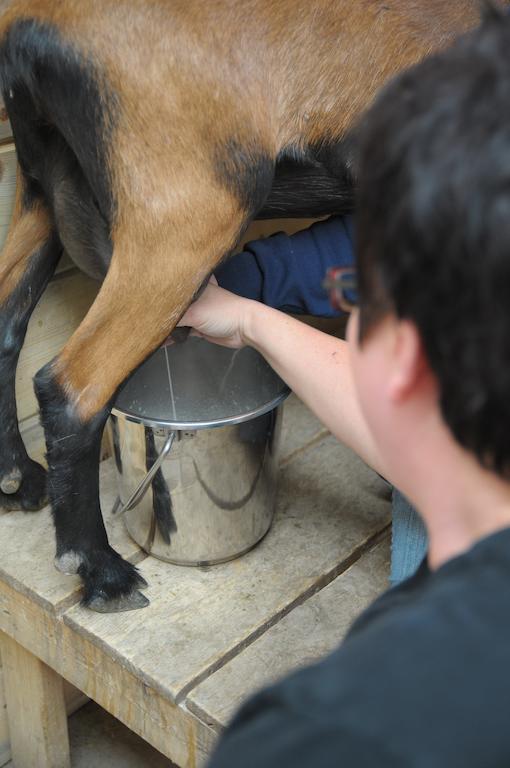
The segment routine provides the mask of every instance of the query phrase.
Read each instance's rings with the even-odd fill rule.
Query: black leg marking
[[[45,432],[48,451],[49,478],[48,487],[56,531],[57,547],[57,566],[65,571],[67,567],[75,568],[84,583],[83,603],[96,611],[109,612],[129,610],[146,606],[149,601],[138,590],[148,585],[134,566],[124,560],[109,545],[99,503],[99,466],[101,437],[110,409],[105,408],[87,423],[82,423],[76,415],[74,407],[64,395],[53,374],[53,363],[49,363],[35,376],[35,386],[41,410],[41,416]]]
[[[17,419],[15,392],[15,380],[17,363],[31,314],[56,266],[61,250],[58,239],[53,233],[44,246],[30,258],[25,275],[7,301],[0,309],[0,507],[10,510],[38,510],[47,502],[45,469],[28,456],[20,434]]]

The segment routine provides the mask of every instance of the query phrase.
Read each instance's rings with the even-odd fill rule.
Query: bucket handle
[[[117,510],[115,512],[121,515],[135,507],[141,500],[145,494],[153,478],[161,466],[163,461],[171,449],[177,433],[173,430],[169,435],[158,457],[130,497],[126,503]]]

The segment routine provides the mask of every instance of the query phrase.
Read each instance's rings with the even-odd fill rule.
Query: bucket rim
[[[192,431],[204,429],[210,429],[234,425],[249,421],[265,414],[279,407],[287,398],[291,394],[291,390],[286,384],[282,391],[275,397],[261,406],[241,414],[204,421],[194,421],[168,420],[142,416],[131,411],[122,409],[115,405],[111,411],[112,415],[122,418],[132,423],[140,424],[146,427],[157,429],[163,429],[171,431]]]

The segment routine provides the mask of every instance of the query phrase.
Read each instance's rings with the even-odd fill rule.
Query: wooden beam
[[[70,768],[70,758],[66,711],[62,678],[54,671],[8,636],[2,633],[0,639],[2,650],[3,672],[12,757],[16,768]]]

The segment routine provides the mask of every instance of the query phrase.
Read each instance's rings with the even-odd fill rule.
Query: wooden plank
[[[3,671],[0,658],[0,768],[4,765],[11,759],[11,755],[8,724],[7,717],[7,707],[5,697],[3,678]],[[66,711],[68,716],[75,712],[90,700],[79,690],[64,680],[64,697],[66,704]]]
[[[174,566],[149,558],[143,563],[143,574],[150,584],[147,594],[152,604],[143,611],[112,615],[99,615],[75,606],[63,615],[64,622],[78,634],[83,635],[164,696],[179,702],[187,692],[224,664],[308,595],[332,579],[389,523],[389,501],[383,497],[380,478],[363,465],[353,454],[331,437],[326,437],[285,466],[282,473],[277,516],[272,529],[262,543],[247,555],[233,562],[204,569]]]
[[[182,768],[194,768],[204,763],[216,740],[216,734],[196,717],[173,703],[136,675],[127,663],[120,663],[105,652],[102,646],[75,632],[39,604],[0,580],[0,630],[8,634],[139,735]]]
[[[0,511],[0,578],[53,613],[57,613],[80,599],[81,584],[78,576],[66,576],[55,569],[53,562],[55,549],[53,524],[49,507],[34,513]],[[140,549],[129,537],[120,518],[110,515],[116,495],[113,466],[111,461],[101,463],[101,497],[107,530],[112,546],[131,562],[139,562],[146,557]]]
[[[3,678],[2,660],[0,654],[0,768],[11,759],[8,722],[7,721],[7,707],[5,697]],[[71,715],[87,703],[90,700],[83,693],[66,681],[63,681],[64,691],[64,696],[66,707],[67,716]]]
[[[2,652],[4,679],[11,748],[14,763],[17,768],[70,768],[70,756],[66,714],[62,678],[49,667],[22,647],[15,641],[6,635],[1,635],[0,640]]]
[[[322,424],[293,392],[284,403],[282,424],[281,447],[281,463],[287,463],[297,452],[302,451],[312,443],[329,434]]]
[[[30,457],[47,467],[46,456],[46,448],[44,435],[44,431],[40,422],[39,414],[35,414],[19,422],[19,428],[27,451]]]
[[[13,144],[0,145],[0,249],[3,245],[8,231],[14,205],[16,186],[16,171],[17,165],[15,149]]]
[[[7,719],[7,712],[5,698],[3,679],[3,671],[1,665],[1,657],[0,660],[0,768],[9,761],[11,756],[10,754],[9,735]]]
[[[227,724],[240,706],[255,691],[272,683],[295,669],[316,662],[337,647],[355,618],[387,587],[389,568],[389,536],[382,541],[330,584],[292,611],[245,650],[191,692],[186,700],[186,707],[218,731]]]
[[[314,223],[315,219],[273,219],[269,220],[253,221],[243,235],[240,246],[235,250],[241,251],[244,245],[250,241],[266,237],[278,232],[285,232],[290,235],[294,233],[309,227]]]
[[[19,422],[19,429],[26,449],[30,457],[47,468],[46,451],[46,446],[43,427],[40,422],[40,417],[38,413]]]
[[[12,128],[8,119],[7,113],[5,109],[4,105],[2,101],[0,101],[0,140],[4,140],[9,139],[12,135]]]

